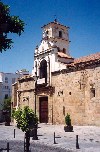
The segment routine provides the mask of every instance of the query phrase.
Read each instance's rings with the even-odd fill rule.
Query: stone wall
[[[88,68],[84,70],[69,72],[63,72],[65,73],[60,72],[59,74],[53,74],[52,79],[52,86],[55,86],[55,93],[53,97],[53,119],[54,123],[64,123],[64,120],[67,113],[71,114],[72,124],[77,125],[100,125],[100,67],[95,67],[93,68]]]
[[[19,80],[18,85],[18,89],[19,93],[18,98],[18,105],[22,108],[25,106],[29,106],[30,108],[34,110],[34,80],[32,79],[25,79],[23,80]]]
[[[50,93],[50,87],[48,86],[43,87],[45,88],[39,87],[37,91],[36,102],[36,112],[39,118],[39,98],[45,96],[49,97],[48,98],[48,121],[49,123],[58,124],[65,124],[65,117],[67,113],[69,113],[71,117],[72,121],[72,125],[96,125],[100,126],[100,67],[89,67],[86,69],[82,70],[78,70],[68,71],[66,70],[52,73],[52,84],[51,88],[55,88],[53,93]],[[21,79],[17,82],[18,88],[16,86],[13,93],[14,98],[14,106],[17,100],[17,102],[18,106],[22,108],[27,105],[32,109],[34,110],[35,108],[35,102],[34,87],[35,89],[34,80],[31,78],[27,78],[23,79]],[[15,93],[18,92],[18,94]]]

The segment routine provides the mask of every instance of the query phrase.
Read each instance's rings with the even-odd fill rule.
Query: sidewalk
[[[39,124],[38,133],[38,139],[40,140],[34,140],[33,142],[32,137],[30,141],[32,146],[32,144],[34,144],[46,145],[52,147],[58,147],[63,149],[67,152],[100,152],[100,127],[92,126],[73,126],[73,128],[74,132],[65,132],[64,129],[64,125],[57,125],[43,124]],[[7,141],[11,140],[16,141],[23,141],[24,137],[24,133],[19,129],[13,126],[8,126],[0,125],[0,141],[4,141],[3,140]],[[79,137],[79,148],[81,149],[76,149],[76,135],[80,136]],[[55,136],[59,138],[55,138],[57,144],[54,144],[54,133],[55,131]],[[14,128],[15,130],[15,139],[14,136]],[[62,152],[62,150],[60,151]]]
[[[59,147],[63,148],[67,150],[69,150],[81,152],[100,152],[100,127],[92,126],[73,126],[73,128],[74,132],[65,132],[64,129],[64,125],[47,125],[41,124],[38,126],[42,127],[38,129],[38,135],[42,135],[43,136],[39,136],[40,141],[34,141],[36,142],[43,143],[47,145]],[[76,151],[76,135],[80,136],[79,137],[79,145],[80,149],[77,149]],[[62,137],[60,138],[56,138],[56,143],[58,144],[53,144],[54,142],[54,137],[53,139],[54,133],[55,132],[56,137]]]

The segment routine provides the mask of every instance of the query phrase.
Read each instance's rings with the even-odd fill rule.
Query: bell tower
[[[54,48],[52,47],[57,47],[58,51],[61,52],[65,53],[65,54],[69,55],[68,47],[69,45],[69,35],[68,33],[69,27],[67,27],[58,23],[56,19],[55,18],[54,22],[48,23],[49,24],[45,25],[42,27],[43,31],[43,36],[42,40],[45,41],[47,41],[48,45],[48,46]]]
[[[32,72],[32,73],[34,76],[36,72],[38,76],[39,77],[38,82],[40,81],[40,83],[44,82],[49,85],[51,84],[51,72],[52,72],[67,68],[66,67],[66,63],[72,62],[72,57],[70,57],[69,50],[69,35],[68,33],[69,27],[63,25],[58,22],[56,21],[58,20],[54,20],[53,22],[48,23],[48,24],[43,26],[42,29],[43,35],[42,33],[42,38],[40,46],[37,46],[35,50],[34,57],[34,68]]]

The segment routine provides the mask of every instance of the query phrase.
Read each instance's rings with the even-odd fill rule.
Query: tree
[[[67,113],[66,117],[65,118],[66,127],[65,125],[64,128],[65,132],[72,132],[73,130],[73,126],[71,125],[71,121],[70,114]]]
[[[11,48],[13,42],[11,38],[10,40],[7,36],[8,33],[15,33],[19,35],[20,36],[23,31],[24,33],[24,25],[25,25],[23,21],[18,17],[20,16],[12,16],[10,15],[10,11],[9,7],[10,8],[9,6],[4,4],[0,1],[0,51],[2,54],[2,51],[6,51],[6,50]]]
[[[8,99],[4,99],[3,111],[4,110],[6,110],[10,112],[11,114],[11,97],[6,98]]]
[[[71,121],[70,114],[67,113],[66,118],[65,116],[65,121],[66,125],[71,126]]]
[[[3,113],[5,117],[5,125],[10,125],[11,117],[11,97],[10,97],[6,99],[4,99],[3,112]]]
[[[37,117],[33,111],[32,109],[31,109],[27,106],[25,106],[23,110],[19,108],[18,110],[12,112],[12,117],[16,120],[17,126],[17,127],[23,131],[24,133],[25,131],[26,145],[26,151],[29,152],[29,148],[30,142],[29,143],[30,139],[30,130],[36,126],[38,122],[38,118]]]
[[[32,109],[31,109],[27,106],[25,106],[24,109],[19,108],[18,110],[13,111],[12,117],[16,120],[17,126],[17,127],[23,131],[24,132],[31,131],[29,130],[33,128],[33,126],[37,125],[38,121],[38,119],[36,115],[35,114]]]

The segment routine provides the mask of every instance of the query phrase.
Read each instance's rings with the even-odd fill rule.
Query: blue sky
[[[9,5],[10,9],[11,15],[15,15],[20,17],[25,23],[26,24],[25,28],[25,32],[19,37],[19,36],[15,34],[11,34],[10,37],[13,38],[14,43],[12,49],[8,50],[7,51],[0,54],[0,72],[9,72],[14,73],[18,70],[22,69],[26,69],[30,71],[30,74],[33,68],[34,52],[36,45],[39,45],[42,37],[42,32],[41,27],[45,24],[50,23],[48,22],[54,21],[55,15],[56,15],[58,20],[60,23],[70,27],[69,33],[70,41],[71,41],[69,49],[71,56],[75,57],[76,58],[81,56],[85,56],[90,54],[95,53],[100,51],[100,0],[2,0],[4,3]]]

